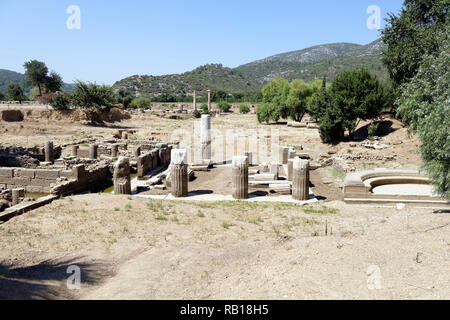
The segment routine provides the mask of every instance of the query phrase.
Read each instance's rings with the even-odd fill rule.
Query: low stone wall
[[[29,166],[27,164],[26,157],[27,157],[41,161],[45,161],[45,152],[44,147],[25,148],[19,147],[8,147],[6,148],[0,148],[0,166],[13,167],[24,167],[33,168],[33,165]],[[60,158],[62,153],[62,146],[54,146],[53,151],[53,158],[56,159]]]
[[[71,194],[79,192],[86,190],[95,190],[104,186],[108,184],[111,180],[111,170],[108,162],[100,162],[89,168],[87,170],[84,165],[78,165],[74,166],[71,172],[72,173],[71,177],[72,179],[68,181],[64,181],[51,188],[50,192],[55,195],[64,195]]]
[[[68,170],[40,169],[12,168],[0,168],[0,187],[7,188],[24,188],[26,192],[41,193],[50,193],[52,185],[56,184],[65,179],[72,179],[72,171]]]
[[[138,179],[143,179],[146,174],[151,171],[159,167],[165,167],[169,166],[171,159],[171,154],[172,146],[164,145],[160,145],[159,148],[156,148],[138,157],[137,164],[137,169]]]

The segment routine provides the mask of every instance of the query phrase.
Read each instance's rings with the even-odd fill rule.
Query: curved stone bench
[[[345,202],[354,203],[395,203],[402,202],[421,205],[448,205],[449,202],[439,197],[423,195],[416,195],[376,194],[371,191],[375,188],[384,185],[407,184],[431,185],[431,180],[418,172],[413,170],[403,170],[381,169],[379,168],[369,171],[358,172],[350,174],[345,178],[343,192]]]

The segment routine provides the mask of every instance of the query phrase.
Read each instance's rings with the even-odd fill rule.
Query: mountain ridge
[[[343,42],[339,43],[325,44],[274,55],[232,68],[224,67],[220,64],[212,64],[201,66],[191,71],[177,74],[155,76],[147,75],[135,75],[118,81],[112,86],[117,90],[124,88],[131,91],[140,96],[157,96],[161,94],[184,95],[192,95],[194,90],[201,94],[205,94],[207,89],[216,90],[222,90],[228,93],[256,93],[266,83],[276,77],[281,76],[290,80],[298,78],[308,81],[319,79],[326,75],[330,81],[340,72],[354,68],[365,68],[382,79],[387,79],[387,73],[381,61],[381,54],[386,45],[379,39],[365,45]]]

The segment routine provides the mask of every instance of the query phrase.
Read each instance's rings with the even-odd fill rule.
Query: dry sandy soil
[[[47,206],[0,224],[0,299],[34,298],[56,299],[450,299],[450,211],[415,208],[400,209],[358,205],[347,205],[340,200],[339,176],[328,167],[312,172],[312,182],[316,187],[315,194],[326,199],[310,207],[301,207],[290,204],[232,202],[211,202],[199,203],[147,200],[142,198],[101,194],[86,194],[63,198]],[[43,146],[44,141],[51,139],[57,144],[92,137],[100,139],[109,138],[118,127],[137,130],[136,136],[143,139],[152,136],[165,141],[176,128],[191,128],[195,120],[176,121],[141,115],[125,121],[98,126],[89,126],[70,121],[30,120],[14,123],[1,123],[0,145]],[[395,147],[377,151],[355,147],[352,152],[389,155],[395,152],[397,159],[386,163],[361,162],[357,168],[386,167],[417,168],[421,160],[415,152],[418,142],[415,137],[409,137],[399,122],[392,120],[383,142],[395,143]],[[349,141],[336,146],[322,145],[317,130],[288,128],[282,125],[273,125],[281,131],[283,144],[301,145],[315,158],[331,149],[342,155],[348,153]],[[213,119],[211,126],[229,128],[259,128],[254,115],[232,115]],[[67,285],[67,267],[75,264],[81,268],[82,282],[80,290],[68,290]]]

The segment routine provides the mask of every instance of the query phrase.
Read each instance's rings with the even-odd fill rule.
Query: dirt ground
[[[392,207],[348,205],[339,200],[343,197],[339,187],[343,177],[329,167],[310,172],[314,192],[321,200],[316,205],[304,207],[279,203],[150,201],[142,198],[101,194],[86,194],[62,198],[49,205],[15,218],[0,226],[0,299],[450,299],[450,216],[448,210],[413,208],[398,210]],[[57,144],[93,137],[100,139],[110,138],[116,129],[137,129],[136,138],[145,139],[152,136],[164,142],[175,129],[192,127],[195,120],[168,120],[141,114],[124,121],[95,126],[68,121],[33,120],[11,123],[1,122],[0,144],[4,146],[17,145],[28,147],[39,145],[50,139]],[[415,151],[418,145],[417,137],[410,136],[397,120],[387,119],[380,143],[390,143],[390,149],[371,150],[345,142],[335,146],[321,144],[317,130],[289,128],[285,125],[272,125],[280,130],[283,144],[301,145],[314,158],[331,150],[340,155],[351,153],[378,156],[397,155],[394,161],[361,160],[357,164],[359,170],[382,166],[393,168],[418,168],[421,160]],[[230,188],[227,170],[219,170],[208,173],[198,173],[198,180],[191,183],[190,190],[212,190],[223,193]],[[260,128],[254,115],[231,115],[212,119],[212,127],[237,128]],[[68,290],[68,266],[81,267],[81,289]],[[367,124],[362,123],[358,134],[364,135]]]

